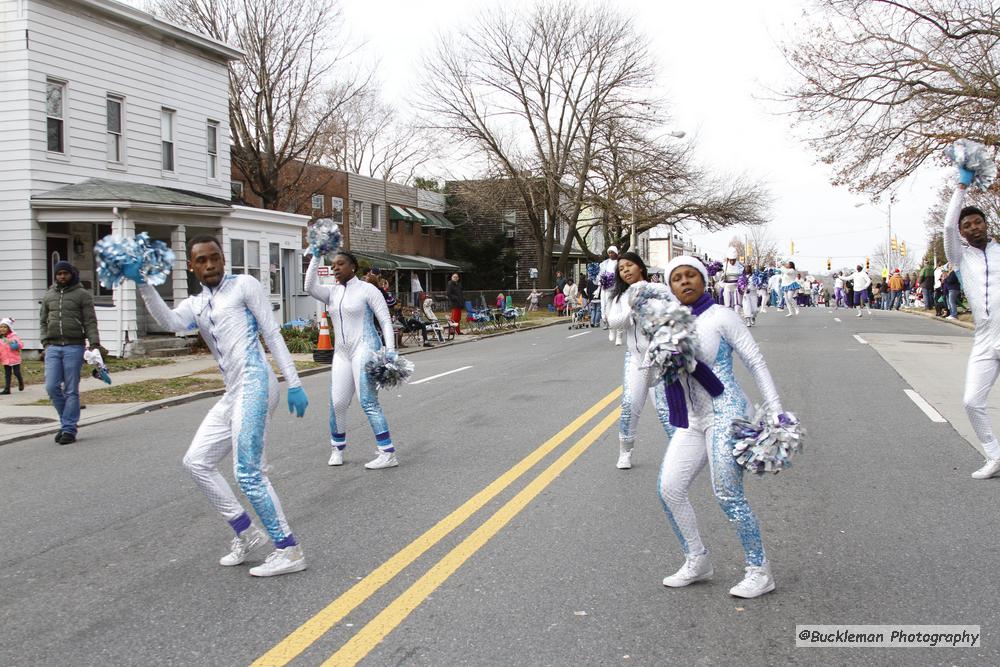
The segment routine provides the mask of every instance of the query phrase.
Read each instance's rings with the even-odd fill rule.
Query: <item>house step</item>
[[[147,350],[144,356],[151,358],[160,358],[184,356],[189,354],[189,350],[186,346],[185,348],[177,348],[161,349]]]
[[[162,357],[183,356],[189,354],[193,346],[197,341],[198,337],[178,337],[170,335],[162,336],[149,336],[141,338],[133,343],[131,352],[132,356],[147,357]]]

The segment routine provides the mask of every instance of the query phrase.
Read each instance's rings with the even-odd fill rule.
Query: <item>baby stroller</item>
[[[584,306],[578,305],[575,309],[572,315],[571,325],[569,325],[569,329],[577,329],[588,328],[590,319],[589,309]]]

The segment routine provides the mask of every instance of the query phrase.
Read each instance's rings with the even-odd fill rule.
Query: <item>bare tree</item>
[[[749,225],[744,226],[742,255],[744,255],[746,263],[757,267],[768,266],[775,266],[779,260],[779,247],[770,232],[769,226],[765,224]]]
[[[899,249],[893,250],[885,243],[880,243],[873,248],[869,257],[872,269],[881,275],[887,271],[889,275],[898,268],[904,274],[915,272],[917,268],[918,260],[913,254],[909,252],[904,256]]]
[[[565,2],[538,4],[524,14],[499,10],[483,14],[471,28],[442,38],[426,68],[427,111],[434,116],[430,124],[473,153],[485,166],[485,171],[512,180],[527,211],[529,228],[537,245],[542,280],[551,280],[557,227],[563,224],[568,232],[562,241],[560,265],[565,263],[585,201],[586,180],[594,158],[595,131],[610,120],[648,116],[657,106],[649,91],[654,79],[654,68],[646,40],[637,32],[633,20],[604,5],[585,7]]]
[[[1000,147],[1000,77],[1000,7],[995,0],[819,0],[795,42],[785,47],[786,58],[800,78],[782,94],[808,135],[808,141],[822,160],[835,168],[835,184],[846,184],[858,191],[881,193],[941,153],[941,149],[956,138],[966,136]]]
[[[404,122],[395,108],[381,100],[379,88],[372,86],[339,107],[323,128],[321,152],[323,162],[342,170],[387,180],[412,181],[416,172],[435,156],[437,147],[427,131],[411,122]],[[336,99],[331,99],[329,105],[336,106]],[[338,94],[333,92],[331,98]]]
[[[296,185],[303,176],[303,166],[317,160],[322,129],[340,109],[364,91],[371,77],[354,73],[343,76],[353,49],[344,37],[342,13],[333,0],[157,0],[156,11],[170,20],[241,49],[245,58],[230,64],[229,87],[231,158],[266,208],[296,208],[299,201],[285,201],[283,195],[301,191]],[[334,73],[341,75],[334,85]]]

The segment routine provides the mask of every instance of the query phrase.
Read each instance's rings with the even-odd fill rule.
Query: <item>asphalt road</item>
[[[777,591],[751,602],[731,598],[726,591],[743,576],[739,540],[714,501],[704,472],[691,494],[716,571],[713,581],[681,589],[665,589],[661,582],[683,559],[656,495],[657,472],[667,443],[650,409],[643,418],[634,469],[617,471],[616,389],[620,386],[622,348],[611,347],[605,334],[552,327],[414,355],[416,381],[468,366],[472,367],[383,394],[383,403],[402,464],[398,469],[370,472],[361,465],[375,455],[373,435],[354,404],[345,467],[327,467],[326,374],[304,380],[312,404],[304,421],[280,411],[273,422],[268,450],[272,480],[310,564],[304,573],[257,581],[242,567],[220,568],[231,534],[179,464],[188,442],[212,402],[207,400],[86,428],[75,446],[57,447],[49,437],[0,446],[0,529],[8,542],[0,557],[0,665],[203,665],[292,664],[455,665],[871,664],[1000,664],[1000,626],[992,575],[1000,563],[995,546],[997,481],[970,480],[982,457],[947,423],[933,423],[904,393],[909,386],[889,362],[854,334],[968,335],[948,325],[898,313],[837,320],[825,309],[804,309],[797,319],[768,312],[752,332],[764,351],[787,410],[795,411],[810,431],[807,447],[793,471],[746,482],[777,582]],[[820,623],[982,625],[981,649],[796,649],[795,625]],[[747,393],[757,393],[740,368]]]

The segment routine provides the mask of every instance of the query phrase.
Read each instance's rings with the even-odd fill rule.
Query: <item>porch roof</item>
[[[229,201],[197,193],[152,185],[107,179],[92,178],[32,196],[31,200],[33,208],[61,207],[85,203],[90,205],[101,204],[112,206],[128,206],[132,205],[192,209],[211,209],[223,214],[232,208]]]

